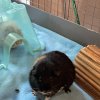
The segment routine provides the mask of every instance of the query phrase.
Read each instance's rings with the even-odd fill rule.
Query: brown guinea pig
[[[34,64],[33,68],[30,73],[29,76],[29,81],[32,88],[36,93],[40,93],[44,95],[45,96],[50,97],[56,94],[61,88],[67,92],[69,91],[69,89],[73,82],[75,78],[75,68],[73,64],[69,58],[63,53],[58,51],[53,51],[43,55],[37,59],[35,64]]]

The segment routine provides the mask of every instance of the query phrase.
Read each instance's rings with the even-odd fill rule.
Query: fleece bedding
[[[45,47],[45,49],[41,51],[34,53],[34,55],[29,54],[25,49],[23,45],[21,45],[16,48],[11,50],[10,62],[9,65],[5,71],[5,69],[1,69],[0,72],[0,100],[37,100],[37,97],[32,94],[32,90],[29,84],[29,80],[28,79],[30,70],[32,69],[32,64],[33,66],[34,62],[36,59],[37,58],[43,54],[48,52],[57,50],[65,53],[71,60],[73,62],[77,54],[81,48],[83,48],[84,47],[79,44],[58,34],[40,26],[33,23],[33,28],[35,31],[40,42],[44,43]],[[73,92],[66,94],[67,93],[62,93],[51,98],[53,100],[88,100],[92,100],[92,98],[80,88],[79,87],[79,86],[74,83],[73,84],[71,87],[71,91]]]

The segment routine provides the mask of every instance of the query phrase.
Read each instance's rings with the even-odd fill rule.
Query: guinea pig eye
[[[42,77],[40,75],[39,80],[40,83],[42,81]]]

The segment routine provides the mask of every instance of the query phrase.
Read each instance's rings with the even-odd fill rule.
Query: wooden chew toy
[[[80,51],[77,55],[75,59],[74,64],[76,68],[75,67],[76,73],[76,83],[82,88],[90,95],[96,100],[100,100],[100,48],[95,45],[88,45],[88,46],[81,49]]]

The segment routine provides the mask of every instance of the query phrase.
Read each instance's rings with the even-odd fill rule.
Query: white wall
[[[30,4],[30,0],[18,0],[16,1],[20,1],[24,3]]]

